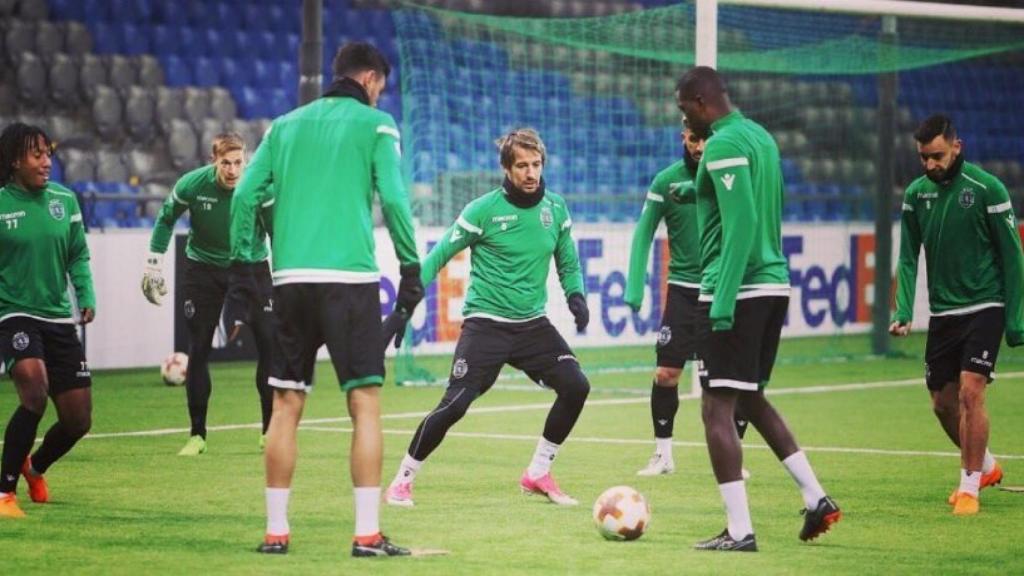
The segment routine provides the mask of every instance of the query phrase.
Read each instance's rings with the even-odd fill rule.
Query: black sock
[[[4,443],[0,465],[0,492],[15,492],[21,468],[32,447],[42,415],[35,413],[20,405],[15,411],[8,423],[4,437]]]
[[[211,392],[211,386],[208,368],[205,364],[193,370],[190,357],[189,373],[186,382],[186,389],[191,427],[190,435],[199,435],[205,439],[207,432],[206,427],[208,406]]]
[[[651,413],[654,432],[656,438],[669,438],[673,437],[674,421],[679,406],[678,386],[668,387],[660,386],[654,383],[651,395]]]
[[[738,435],[741,440],[743,439],[746,431],[749,424],[749,421],[737,418],[736,418],[734,422]]]
[[[40,474],[44,474],[50,466],[72,449],[72,448],[82,436],[69,433],[65,427],[58,421],[48,430],[41,445],[32,456],[32,468]]]

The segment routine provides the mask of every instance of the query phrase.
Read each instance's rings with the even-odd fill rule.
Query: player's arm
[[[144,274],[141,287],[144,295],[149,302],[155,305],[160,305],[163,297],[167,292],[163,275],[163,258],[173,234],[174,225],[183,213],[188,210],[193,193],[190,184],[190,178],[186,175],[178,180],[165,200],[157,217],[151,236],[149,253],[147,254],[144,266]]]
[[[671,201],[655,183],[647,194],[644,205],[633,234],[626,287],[624,300],[633,310],[639,310],[644,299],[648,266],[651,245],[656,231],[665,209],[665,202]]]
[[[86,238],[82,215],[76,199],[73,199],[69,235],[70,233],[68,256],[68,275],[74,288],[81,316],[81,323],[85,324],[91,322],[95,316],[96,298],[90,267],[90,254]]]
[[[400,137],[397,129],[392,121],[390,124],[382,124],[377,127],[377,135],[373,156],[375,186],[380,196],[380,203],[386,226],[393,242],[397,258],[402,266],[417,264],[419,260],[417,252],[409,199],[401,173],[400,162]]]
[[[1006,338],[1008,346],[1018,346],[1024,344],[1024,302],[1022,302],[1022,290],[1024,290],[1024,256],[1017,224],[1008,192],[1000,183],[996,182],[997,186],[989,190],[988,194],[991,199],[987,207],[989,225],[999,253],[1004,286]]]
[[[733,325],[736,299],[754,241],[754,236],[758,218],[755,210],[749,159],[724,142],[722,146],[709,147],[705,154],[706,169],[713,184],[721,217],[722,233],[722,243],[719,275],[709,315],[713,331],[730,330]]]
[[[273,186],[268,186],[265,194],[268,198],[261,203],[258,218],[268,236],[272,237],[273,233],[273,209],[276,199]]]
[[[479,224],[478,211],[472,206],[467,206],[462,213],[434,246],[423,260],[420,275],[421,280],[424,286],[429,285],[449,261],[461,251],[475,243],[482,237],[483,231]]]
[[[907,192],[902,205],[900,252],[897,267],[897,277],[896,314],[890,327],[890,333],[897,336],[904,336],[908,334],[913,317],[913,312],[916,288],[916,283],[921,245],[921,236],[915,212],[915,205],[913,201],[916,195],[913,188]]]
[[[576,327],[578,333],[583,333],[589,322],[589,310],[587,306],[581,268],[575,241],[572,236],[572,221],[567,206],[565,220],[561,223],[555,251],[556,268],[570,312],[573,314]]]
[[[269,208],[273,203],[265,207],[262,205],[274,199],[272,185],[274,180],[273,171],[273,145],[276,135],[271,127],[257,148],[234,192],[231,203],[230,228],[231,260],[235,262],[251,263],[254,245],[257,240],[256,221],[264,208]]]

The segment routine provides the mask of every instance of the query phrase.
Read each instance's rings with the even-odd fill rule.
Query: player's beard
[[[952,161],[948,168],[944,169],[940,172],[932,171],[926,171],[925,174],[928,179],[938,184],[945,184],[949,182],[958,175],[961,169],[964,161],[962,152]]]
[[[695,172],[699,165],[699,159],[694,159],[690,153],[689,149],[684,145],[683,150],[683,158],[685,163],[687,167],[691,172]]]

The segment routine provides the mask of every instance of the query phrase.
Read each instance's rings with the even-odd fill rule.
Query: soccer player
[[[772,371],[789,300],[789,269],[781,248],[781,217],[783,189],[779,151],[774,139],[762,126],[748,119],[730,103],[724,81],[714,69],[700,65],[681,76],[676,89],[677,102],[693,130],[700,135],[710,134],[696,179],[697,213],[701,251],[700,327],[698,356],[702,362],[702,412],[710,460],[726,509],[728,525],[720,535],[695,545],[700,550],[757,551],[757,547],[749,512],[745,484],[741,476],[742,447],[733,422],[737,409],[753,424],[798,484],[806,506],[800,540],[810,540],[825,532],[842,517],[839,507],[827,496],[785,422],[763,393]]]
[[[450,427],[463,417],[472,402],[490,389],[506,362],[526,373],[532,380],[557,393],[530,464],[519,480],[524,493],[545,495],[553,504],[574,505],[578,502],[562,491],[550,472],[551,465],[582,410],[589,391],[589,383],[571,349],[545,316],[546,288],[552,257],[578,331],[583,332],[589,321],[579,260],[571,232],[572,222],[564,199],[545,189],[542,173],[546,157],[545,145],[533,129],[517,129],[496,140],[505,178],[502,186],[470,202],[423,262],[422,283],[428,285],[450,259],[467,247],[471,248],[470,284],[463,311],[465,319],[455,351],[448,388],[438,405],[420,424],[385,496],[390,505],[413,506],[412,484],[425,459],[440,445]],[[397,317],[407,318],[410,310],[395,310],[386,325]],[[404,321],[397,332],[396,344],[400,342]],[[385,341],[396,335],[385,330]]]
[[[14,122],[0,133],[0,277],[0,354],[17,390],[19,405],[6,426],[0,466],[0,517],[24,517],[15,497],[19,473],[27,479],[31,501],[42,503],[49,501],[48,486],[43,474],[87,433],[91,425],[91,375],[77,331],[66,284],[71,280],[80,313],[80,325],[90,323],[95,317],[96,303],[81,212],[75,194],[49,179],[53,146],[45,131],[37,127]],[[40,447],[29,457],[49,396],[53,401],[59,418],[46,433]]]
[[[988,450],[989,422],[984,403],[987,384],[991,382],[1004,329],[1008,346],[1024,344],[1024,254],[1007,188],[995,177],[963,159],[961,143],[951,119],[937,114],[924,121],[914,134],[925,175],[908,185],[902,206],[901,241],[898,269],[897,311],[889,331],[896,336],[906,336],[911,328],[920,248],[924,245],[931,316],[925,353],[926,381],[938,421],[952,442],[962,450],[960,484],[948,499],[955,515],[973,515],[979,511],[979,489],[1000,483],[1004,472]]]
[[[325,343],[341,388],[345,393],[353,427],[350,462],[355,504],[355,528],[351,554],[356,557],[410,555],[410,551],[394,544],[379,531],[381,461],[383,448],[379,396],[384,377],[384,343],[382,336],[379,272],[376,261],[371,208],[375,190],[379,193],[383,215],[400,263],[401,277],[397,298],[402,307],[411,310],[423,296],[410,207],[401,172],[399,132],[391,115],[375,108],[391,68],[377,48],[359,41],[341,46],[333,60],[334,81],[324,96],[275,120],[258,148],[232,202],[232,251],[237,257],[248,253],[257,209],[264,202],[271,182],[275,191],[273,247],[274,307],[278,326],[270,384],[274,389],[274,407],[265,450],[267,527],[259,553],[287,553],[290,537],[287,509],[297,455],[296,434],[308,392],[312,390],[317,350]],[[232,284],[246,287],[252,283],[247,264],[233,263]]]
[[[183,270],[183,313],[189,333],[189,362],[185,382],[188,410],[191,423],[190,437],[178,454],[182,456],[196,456],[207,451],[207,415],[212,386],[208,364],[214,334],[219,324],[228,289],[229,266],[231,262],[229,234],[231,198],[245,168],[245,142],[237,133],[223,133],[213,139],[210,164],[189,172],[180,178],[165,201],[154,227],[141,285],[143,294],[153,305],[161,305],[166,289],[162,271],[163,258],[173,234],[174,224],[186,210],[190,215],[190,227]],[[264,203],[264,212],[254,234],[246,261],[254,262],[260,290],[257,304],[249,315],[258,353],[256,386],[260,399],[262,418],[261,448],[269,423],[273,396],[267,383],[270,361],[272,335],[271,312],[271,284],[264,218],[269,219],[273,198]]]
[[[678,382],[687,359],[695,359],[697,310],[700,281],[699,241],[695,208],[694,180],[706,141],[688,128],[683,117],[683,158],[658,173],[651,185],[633,236],[629,270],[624,301],[635,311],[639,311],[644,298],[648,260],[653,237],[661,220],[665,220],[669,238],[670,261],[669,265],[668,294],[657,341],[657,362],[651,396],[651,413],[656,445],[654,454],[646,467],[636,473],[640,476],[653,476],[673,473],[675,468],[672,447],[674,420],[679,407]],[[747,425],[746,420],[736,419],[738,435],[743,438]],[[743,469],[744,480],[750,473]]]

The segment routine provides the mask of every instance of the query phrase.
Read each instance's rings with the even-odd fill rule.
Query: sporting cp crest
[[[465,358],[458,358],[455,362],[453,366],[452,372],[452,376],[456,379],[461,379],[467,374],[468,370],[468,364]]]
[[[662,326],[659,332],[657,340],[657,344],[660,346],[664,346],[668,344],[671,340],[672,336],[672,332],[670,326]]]
[[[56,200],[51,200],[48,206],[49,212],[54,219],[59,221],[65,219],[66,211],[64,205],[61,201],[54,199]]]
[[[30,343],[30,339],[28,335],[24,332],[17,332],[12,339],[12,347],[17,351],[24,351],[28,347]]]
[[[196,310],[193,300],[189,299],[184,302],[183,309],[184,314],[185,318],[190,319],[194,317]]]
[[[543,207],[540,212],[540,220],[544,228],[550,228],[553,223],[553,215],[549,207]]]
[[[975,195],[974,191],[970,188],[966,188],[961,191],[959,198],[959,203],[962,208],[969,208],[974,205],[975,199]]]

